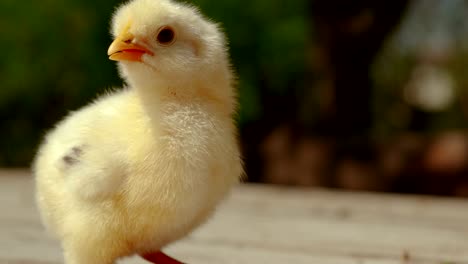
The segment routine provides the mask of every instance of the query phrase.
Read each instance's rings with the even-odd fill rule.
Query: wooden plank
[[[268,263],[369,264],[398,264],[407,263],[442,264],[446,263],[459,264],[468,263],[468,200],[420,196],[405,196],[382,194],[342,192],[316,189],[306,189],[253,185],[240,185],[222,205],[214,217],[188,237],[168,247],[166,251],[171,255],[188,263]],[[0,263],[21,264],[49,264],[62,263],[60,247],[42,228],[34,202],[33,181],[28,172],[23,170],[0,171]],[[130,258],[118,262],[127,264],[148,263],[138,258]]]

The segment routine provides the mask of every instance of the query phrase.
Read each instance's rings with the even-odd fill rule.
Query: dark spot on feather
[[[75,158],[71,156],[67,155],[62,158],[64,162],[68,165],[72,165],[78,162],[78,159]]]
[[[83,151],[82,147],[74,146],[76,147],[71,148],[71,149],[66,155],[62,157],[63,162],[68,166],[74,165],[75,164],[79,162],[80,161],[79,157],[80,158],[83,152]]]
[[[74,154],[77,156],[81,156],[82,152],[82,148],[78,147],[76,147],[76,146],[72,148],[73,155]]]

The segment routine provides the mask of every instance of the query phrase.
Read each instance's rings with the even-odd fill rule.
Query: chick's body
[[[193,52],[193,61],[207,66],[190,71],[183,69],[178,77],[176,67],[170,72],[155,69],[151,63],[164,61],[164,54],[163,47],[150,47],[156,54],[150,56],[150,51],[141,58],[141,53],[121,58],[120,69],[130,88],[108,94],[63,120],[47,136],[35,160],[34,169],[36,175],[38,204],[45,224],[56,234],[62,242],[67,263],[112,263],[120,257],[160,250],[165,245],[184,236],[208,217],[219,201],[238,180],[242,171],[235,126],[232,118],[235,102],[232,87],[232,78],[222,45],[218,55],[220,64],[212,66],[201,58],[203,42],[195,37],[196,48],[190,47],[188,52]],[[146,0],[134,0],[121,9],[131,9],[150,2]],[[116,35],[129,33],[136,42],[143,33],[117,30]],[[177,6],[189,13],[199,14],[189,7]],[[172,2],[166,0],[159,2],[169,8]],[[200,24],[212,27],[210,23],[201,19]],[[170,25],[182,32],[182,25]],[[132,15],[121,15],[130,22]],[[181,38],[188,33],[178,33]],[[190,67],[191,62],[183,66]]]

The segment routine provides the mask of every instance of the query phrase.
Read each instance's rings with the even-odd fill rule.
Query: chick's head
[[[178,86],[191,87],[202,81],[217,82],[230,82],[231,75],[223,33],[219,30],[216,24],[204,18],[196,8],[188,5],[175,2],[171,0],[133,0],[119,7],[114,15],[112,23],[112,34],[115,40],[108,49],[109,59],[119,61],[120,74],[132,86],[157,87]]]

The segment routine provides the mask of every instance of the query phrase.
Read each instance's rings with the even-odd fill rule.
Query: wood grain
[[[468,200],[420,196],[408,196],[344,192],[315,189],[303,189],[244,184],[236,188],[228,200],[224,202],[214,217],[188,237],[168,247],[164,252],[189,264],[251,263],[340,264],[468,264]],[[17,264],[50,264],[63,263],[59,244],[43,230],[34,202],[34,182],[26,170],[2,170],[0,174],[0,263]],[[135,257],[118,262],[127,264],[148,263]]]

